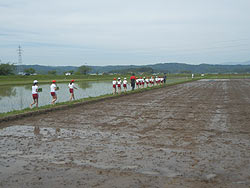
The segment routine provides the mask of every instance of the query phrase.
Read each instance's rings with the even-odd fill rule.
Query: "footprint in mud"
[[[61,130],[60,128],[56,128],[56,134],[58,134],[62,131]]]
[[[40,128],[37,126],[35,126],[34,129],[34,133],[35,135],[39,135],[40,133]]]

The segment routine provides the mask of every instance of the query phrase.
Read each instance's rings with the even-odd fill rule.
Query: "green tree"
[[[91,68],[88,66],[82,65],[84,66],[80,66],[78,69],[78,73],[80,74],[84,74],[85,75],[91,71]]]
[[[70,75],[73,75],[74,71],[74,70],[67,71],[72,74]]]
[[[37,71],[36,70],[32,68],[27,68],[29,69],[25,69],[24,72],[27,74],[33,74]]]
[[[14,74],[14,71],[16,67],[15,66],[15,65],[8,63],[4,64],[0,64],[0,75],[9,75]]]
[[[52,70],[47,72],[49,73],[47,74],[56,75],[57,73],[57,71],[56,70]]]

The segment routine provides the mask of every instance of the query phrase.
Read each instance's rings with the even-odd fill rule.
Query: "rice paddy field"
[[[250,118],[250,79],[241,79],[208,78],[174,85],[121,96],[78,106],[30,116],[19,119],[4,122],[0,122],[0,187],[56,187],[174,187],[189,188],[212,187],[231,187],[248,188],[250,184]],[[172,83],[179,83],[175,78]]]

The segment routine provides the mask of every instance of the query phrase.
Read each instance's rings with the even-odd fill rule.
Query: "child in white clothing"
[[[115,77],[112,82],[113,88],[113,95],[117,94],[116,93],[116,88],[117,82]]]
[[[38,81],[36,80],[34,80],[32,88],[32,92],[33,102],[34,103],[30,104],[30,108],[32,108],[32,107],[35,103],[37,108],[38,106]]]
[[[124,78],[123,83],[124,92],[126,93],[127,87],[127,82],[126,78]]]

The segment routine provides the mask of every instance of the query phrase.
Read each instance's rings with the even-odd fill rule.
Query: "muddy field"
[[[62,110],[1,124],[0,135],[0,187],[92,187],[250,187],[250,80],[203,80],[150,91],[86,105],[66,110]]]

